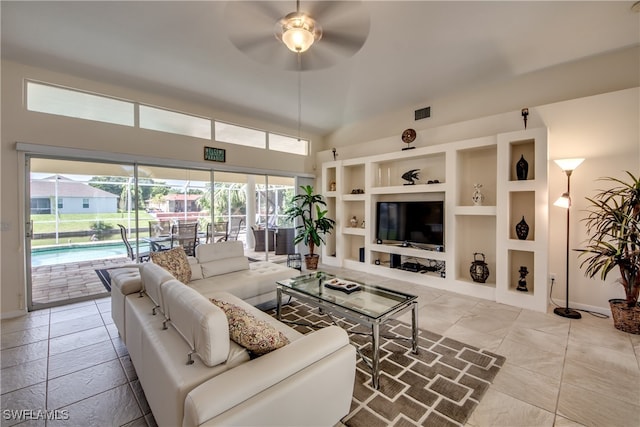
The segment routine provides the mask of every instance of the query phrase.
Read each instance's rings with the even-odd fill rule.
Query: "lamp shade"
[[[554,203],[554,207],[555,206],[567,209],[571,206],[571,202],[569,194],[569,193],[564,192]]]
[[[569,159],[561,159],[555,160],[555,163],[564,171],[572,171],[576,169],[584,160],[584,158],[571,158]]]

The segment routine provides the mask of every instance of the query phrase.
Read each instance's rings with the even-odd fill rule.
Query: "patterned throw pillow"
[[[248,350],[255,355],[259,356],[282,347],[290,342],[287,337],[270,324],[257,318],[240,307],[229,303],[211,298],[211,302],[218,306],[224,311],[228,318],[230,338],[235,342]]]
[[[170,250],[157,252],[151,252],[150,257],[152,262],[162,267],[173,275],[176,279],[185,284],[189,283],[191,279],[192,273],[186,253],[182,247],[177,247]]]

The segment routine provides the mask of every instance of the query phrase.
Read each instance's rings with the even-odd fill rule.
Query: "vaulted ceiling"
[[[348,35],[350,31],[365,34],[364,45],[358,50],[341,52],[349,43],[349,37],[333,37],[330,32],[306,53],[336,54],[321,68],[303,53],[304,72],[291,67],[296,57],[272,35],[277,18],[295,10],[295,1],[280,2],[174,1],[151,1],[23,2],[1,1],[3,58],[91,79],[166,95],[289,126],[296,126],[298,118],[298,84],[301,89],[301,117],[303,130],[325,135],[345,125],[409,106],[426,106],[431,98],[512,79],[530,72],[640,44],[640,14],[633,11],[633,2],[555,1],[490,2],[478,1],[387,1],[335,2],[302,1],[300,8],[314,15],[327,30]],[[237,35],[247,33],[256,43],[238,43]]]

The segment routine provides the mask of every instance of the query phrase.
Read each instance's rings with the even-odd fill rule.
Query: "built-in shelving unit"
[[[496,301],[546,312],[548,296],[548,179],[547,174],[548,158],[546,129],[532,129],[532,130],[508,133],[498,135],[499,157],[498,180],[499,203],[504,207],[498,211],[498,221],[501,225],[497,231],[498,255],[504,275],[496,291]],[[522,157],[529,164],[526,179],[519,179],[515,166]],[[526,267],[528,273],[525,278],[528,292],[517,291],[520,267]],[[529,228],[526,238],[521,240],[516,233],[516,225],[524,218]]]
[[[336,228],[322,248],[322,263],[369,272],[531,309],[546,311],[547,278],[546,250],[548,241],[547,129],[532,129],[365,157],[324,163],[322,167],[322,187],[331,217],[336,219]],[[376,238],[376,207],[378,202],[443,200],[445,208],[445,245],[426,248],[380,243]],[[474,282],[470,274],[475,252],[484,255],[489,273],[485,283]],[[520,240],[514,230],[523,217],[530,229],[526,239]],[[528,163],[527,179],[519,179],[515,166],[522,156]],[[527,267],[527,292],[517,290],[521,266]],[[409,170],[417,170],[418,180],[412,185],[401,176]],[[475,184],[481,184],[482,202],[477,204],[473,197]],[[422,267],[418,272],[404,270],[398,267],[405,263],[413,263]],[[350,223],[354,215],[357,221],[355,227]]]

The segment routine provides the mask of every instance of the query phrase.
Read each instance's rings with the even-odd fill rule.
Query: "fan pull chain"
[[[301,52],[297,53],[298,76],[298,122],[297,133],[298,143],[301,139],[301,114],[302,110],[301,101],[301,58]]]

